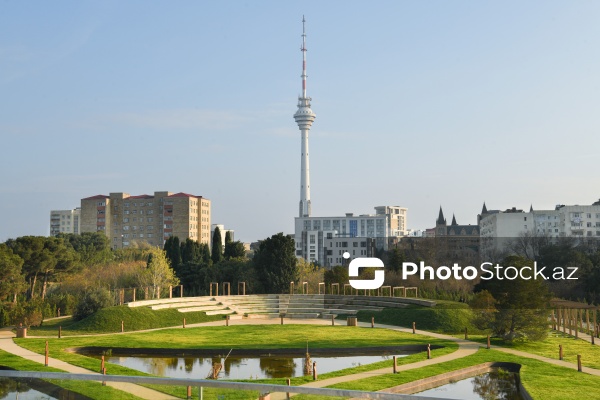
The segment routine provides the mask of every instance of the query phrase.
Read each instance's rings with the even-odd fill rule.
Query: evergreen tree
[[[253,261],[257,276],[266,292],[275,294],[286,293],[289,289],[289,285],[291,281],[296,281],[299,275],[295,253],[294,239],[281,233],[279,233],[260,242],[259,248],[256,252]]]
[[[181,264],[182,258],[179,238],[176,236],[170,236],[165,242],[163,249],[166,253],[166,256],[169,261],[171,266],[175,269]]]
[[[212,241],[212,249],[211,256],[214,264],[219,263],[223,258],[223,250],[222,239],[219,227],[215,227],[215,230],[213,234]]]

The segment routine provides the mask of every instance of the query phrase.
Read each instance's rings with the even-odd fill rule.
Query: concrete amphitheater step
[[[151,310],[155,310],[173,308],[202,307],[223,307],[222,303],[218,303],[215,301],[210,302],[184,302],[178,303],[162,304],[150,306]]]

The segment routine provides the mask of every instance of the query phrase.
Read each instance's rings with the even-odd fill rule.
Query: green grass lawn
[[[576,364],[578,354],[582,355],[582,365],[596,369],[600,369],[600,346],[592,346],[590,342],[575,338],[558,331],[549,331],[548,337],[542,341],[518,341],[508,342],[498,338],[491,338],[491,344],[526,352],[554,359],[558,359],[559,355],[559,345],[563,345],[563,360],[571,363]],[[469,335],[469,339],[481,343],[485,343],[487,339],[485,336],[477,335]]]
[[[342,383],[330,386],[334,388],[375,391],[403,384],[409,382],[487,362],[500,361],[517,363],[522,365],[520,373],[522,383],[531,396],[535,399],[553,400],[578,399],[595,399],[600,398],[600,377],[578,372],[570,369],[523,357],[519,357],[493,350],[480,349],[476,354],[455,360],[408,371],[403,371],[398,374],[388,374],[355,381]],[[301,400],[316,399],[332,400],[328,397],[302,395],[294,398]]]
[[[223,315],[208,316],[203,312],[181,313],[175,309],[153,310],[147,307],[139,307],[131,308],[127,306],[116,306],[103,309],[80,321],[74,321],[70,318],[64,319],[54,319],[50,321],[45,321],[42,326],[29,328],[28,334],[35,336],[58,336],[58,326],[62,326],[62,336],[121,332],[121,321],[125,322],[123,327],[126,332],[167,327],[182,326],[184,317],[187,324],[215,321],[224,319]]]
[[[124,400],[135,400],[140,398],[131,394],[114,389],[108,386],[103,386],[97,382],[78,381],[62,380],[49,380],[49,382],[74,392],[83,394],[94,399],[103,400],[119,399]],[[0,365],[12,368],[16,370],[50,372],[63,372],[63,371],[53,368],[31,361],[22,358],[4,351],[0,350]]]
[[[292,325],[240,325],[225,327],[227,326],[170,329],[148,332],[119,334],[110,336],[53,338],[48,340],[51,356],[75,365],[95,371],[100,368],[100,360],[65,351],[66,348],[86,346],[145,348],[174,348],[178,349],[207,348],[241,348],[252,349],[305,348],[308,339],[309,352],[311,348],[331,348],[409,345],[422,345],[428,343],[445,347],[432,351],[432,356],[436,357],[457,350],[457,345],[453,342],[383,329],[336,326]],[[391,366],[391,360],[375,363],[320,375],[321,379],[377,369]],[[27,338],[14,340],[21,346],[41,354],[44,350],[46,339]],[[147,374],[114,364],[107,364],[108,374],[147,376]],[[424,352],[397,359],[399,365],[425,359]],[[156,389],[181,397],[185,397],[185,388],[169,387],[161,387]],[[227,398],[246,399],[247,392],[230,392]],[[285,383],[285,379],[253,380],[253,382]],[[308,382],[310,377],[293,378],[293,384],[302,384]],[[210,390],[204,393],[209,397]]]

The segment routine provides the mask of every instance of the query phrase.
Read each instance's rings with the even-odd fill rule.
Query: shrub
[[[99,310],[113,305],[113,300],[109,291],[103,288],[95,288],[85,293],[83,297],[77,305],[73,314],[73,319],[77,321],[81,320],[93,314]]]

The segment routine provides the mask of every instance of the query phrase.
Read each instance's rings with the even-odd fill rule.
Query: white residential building
[[[583,237],[600,239],[600,200],[590,205],[581,206],[577,205],[557,205],[554,210],[534,210],[532,206],[528,212],[514,208],[505,211],[493,210],[488,211],[484,203],[482,213],[478,216],[479,222],[482,254],[494,251],[502,251],[504,246],[511,240],[528,235],[532,237],[544,237],[553,240],[564,237]]]
[[[365,242],[365,250],[367,238],[376,248],[387,250],[388,244],[388,237],[402,237],[406,231],[406,217],[407,209],[399,206],[375,206],[376,214],[365,214],[356,216],[352,213],[348,213],[344,216],[332,217],[295,217],[295,237],[296,255],[308,261],[316,262],[323,266],[333,266],[342,264],[341,257],[326,252],[333,249],[331,243],[341,243],[342,239],[348,243],[359,243],[357,247],[362,247],[361,242]],[[347,246],[342,246],[351,250],[358,250]],[[353,259],[353,251],[349,251]]]
[[[79,234],[81,232],[80,225],[81,208],[77,208],[70,210],[52,210],[50,213],[50,236],[55,236],[61,233]]]

